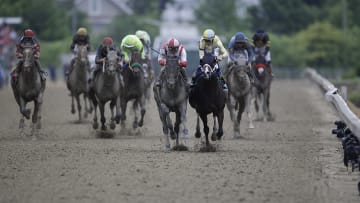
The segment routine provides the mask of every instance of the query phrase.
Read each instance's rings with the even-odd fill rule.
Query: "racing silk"
[[[263,55],[265,58],[266,63],[268,66],[271,62],[271,60],[270,47],[265,45],[266,46],[258,47],[254,46],[253,49],[255,53],[255,57],[259,55]]]
[[[214,52],[216,48],[219,48],[219,55],[223,57],[224,58],[228,56],[227,50],[224,48],[223,44],[217,35],[216,34],[213,40],[211,45],[210,46],[206,45],[204,38],[202,36],[199,42],[199,56],[201,60],[204,57],[205,53],[210,53],[214,55],[215,54]]]
[[[145,59],[145,54],[142,42],[140,40],[137,36],[133,35],[127,35],[122,39],[120,47],[123,55],[123,60],[125,63],[129,63],[131,53],[135,51],[140,53],[142,59]]]
[[[228,47],[229,53],[228,62],[234,61],[233,62],[237,60],[237,56],[242,50],[246,51],[247,55],[247,61],[249,65],[251,61],[254,60],[254,55],[252,47],[248,39],[246,38],[247,42],[246,40],[245,48],[243,49],[235,49],[235,36],[233,36],[230,40]]]
[[[88,45],[88,46],[87,50],[90,51],[89,36],[87,35],[83,35],[75,34],[72,40],[72,43],[70,47],[71,50],[74,50],[76,44],[77,45]]]
[[[39,41],[35,38],[21,37],[21,38],[16,46],[16,56],[17,58],[21,58],[23,54],[24,45],[25,45],[29,44],[34,46],[34,55],[35,59],[39,59],[40,55],[40,45]]]
[[[106,57],[107,55],[107,47],[102,44],[98,47],[96,54],[95,61],[96,64],[100,64],[100,66],[103,62],[100,60]],[[121,54],[120,51],[116,49],[116,47],[114,45],[109,47],[110,50],[117,50],[117,54],[120,58]]]
[[[186,68],[187,64],[187,56],[186,51],[183,45],[180,45],[176,54],[179,58],[178,64],[183,68]],[[162,48],[160,50],[160,54],[158,56],[158,61],[159,65],[164,66],[165,66],[166,62],[166,57],[168,53],[168,43],[164,43],[162,46]]]
[[[144,31],[139,31],[136,33],[140,35],[140,37],[138,36],[141,41],[142,41],[144,49],[145,54],[146,58],[147,56],[150,60],[151,56],[150,48],[151,46],[151,41],[150,37],[148,33]]]

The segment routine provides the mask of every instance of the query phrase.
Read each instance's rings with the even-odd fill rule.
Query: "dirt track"
[[[152,99],[145,117],[145,126],[137,133],[131,133],[127,130],[120,133],[120,125],[116,127],[115,137],[111,139],[98,138],[91,127],[91,118],[80,124],[75,123],[77,116],[70,114],[70,100],[64,84],[48,84],[45,94],[43,113],[43,128],[37,140],[19,135],[17,128],[19,117],[18,109],[10,89],[0,90],[0,202],[356,202],[360,201],[356,186],[359,179],[359,172],[352,173],[343,166],[341,144],[330,132],[337,117],[330,105],[326,103],[317,87],[304,80],[298,81],[274,81],[272,89],[271,108],[276,117],[274,122],[255,122],[255,129],[246,130],[246,116],[242,127],[243,139],[232,140],[232,128],[227,109],[224,126],[225,132],[225,139],[221,150],[214,153],[202,153],[194,151],[163,153],[160,140],[162,133],[157,111]],[[190,147],[194,144],[195,113],[189,105],[188,118],[188,126],[192,137]],[[26,131],[29,132],[29,120]],[[126,123],[130,127],[131,121]]]

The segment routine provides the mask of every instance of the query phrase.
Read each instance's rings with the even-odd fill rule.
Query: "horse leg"
[[[248,123],[249,121],[248,127],[249,129],[253,129],[254,127],[252,115],[251,108],[251,98],[252,100],[250,93],[246,96],[245,106],[248,118]]]
[[[76,98],[78,112],[79,120],[80,122],[82,119],[81,110],[80,97],[78,93],[76,96],[75,94],[75,100]]]
[[[119,124],[121,119],[120,103],[120,98],[118,95],[116,98],[116,103],[115,107],[116,109],[116,113],[115,120],[117,124]]]
[[[265,99],[265,105],[266,103],[265,107],[267,120],[268,121],[272,119],[272,117],[269,106],[270,102],[270,89],[267,89],[264,93],[265,97],[264,95]]]
[[[241,99],[238,103],[239,104],[239,108],[237,112],[237,117],[235,121],[234,119],[234,138],[238,138],[241,134],[240,133],[240,126],[242,114],[244,112],[245,106],[245,99]]]
[[[218,140],[222,140],[221,139],[223,135],[223,124],[224,116],[224,112],[222,109],[218,114],[217,118],[218,122],[218,126],[217,137]]]
[[[199,119],[199,115],[197,115],[197,119],[196,128],[195,136],[196,138],[200,138],[201,136],[200,128]]]
[[[73,94],[71,92],[71,113],[74,114],[75,114],[76,110],[75,112],[74,98]]]
[[[206,142],[206,146],[209,147],[210,145],[209,139],[208,136],[209,132],[209,128],[207,124],[207,115],[203,114],[201,115],[200,116],[200,117],[203,123],[203,129],[205,136]]]
[[[105,110],[104,112],[105,107],[105,103],[103,102],[99,102],[100,116],[102,117],[100,118],[101,124],[101,130],[105,131],[106,129],[107,131],[107,128],[105,124],[106,120],[105,117],[104,113],[105,115]]]
[[[26,109],[26,102],[20,97],[19,101],[20,100],[19,108],[20,106],[20,111],[22,114],[26,119],[30,119],[31,110],[30,109]]]
[[[94,110],[93,125],[93,129],[98,129],[97,113],[97,102],[92,103],[94,104]]]
[[[167,114],[163,112],[159,112],[160,114],[161,122],[162,120],[163,133],[165,144],[164,149],[165,151],[169,151],[170,149],[170,145],[169,134],[168,136],[169,132],[169,129],[167,120],[168,114]]]
[[[212,141],[216,141],[217,139],[217,135],[216,137],[218,129],[217,126],[217,117],[215,113],[213,113],[213,130],[211,138]]]
[[[235,116],[234,108],[235,110],[235,105],[236,101],[235,101],[234,97],[229,94],[228,100],[227,101],[227,105],[226,105],[230,114],[230,117],[231,121],[235,121],[234,114]]]
[[[179,114],[181,115],[179,116],[180,122],[180,127],[181,137],[184,141],[185,140],[189,139],[189,135],[188,130],[186,125],[187,117],[186,119],[187,105],[187,101],[183,102],[183,103],[180,108]]]
[[[122,98],[120,102],[121,108],[121,126],[123,127],[125,126],[126,114],[127,106],[127,102],[125,98]]]
[[[133,109],[134,114],[133,129],[136,129],[138,126],[138,114],[139,104],[137,100],[136,99],[133,103],[132,109]]]
[[[146,112],[145,107],[145,98],[146,97],[142,96],[140,102],[140,113],[141,115],[139,123],[138,122],[139,127],[142,127],[144,122],[144,116]]]
[[[110,123],[110,127],[111,129],[115,129],[115,122],[114,111],[114,107],[116,103],[116,99],[113,99],[110,103],[111,119]]]
[[[88,109],[87,97],[86,93],[83,93],[84,107],[85,111],[84,109],[84,118],[87,118],[88,116],[88,111],[89,107]]]

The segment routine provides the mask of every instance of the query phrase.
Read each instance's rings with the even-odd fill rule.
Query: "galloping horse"
[[[164,138],[165,142],[165,151],[170,149],[169,135],[168,137],[169,130],[172,139],[176,139],[176,145],[179,146],[179,137],[184,138],[188,138],[188,130],[186,126],[186,121],[187,103],[188,95],[186,86],[187,84],[187,79],[182,77],[181,72],[181,68],[178,64],[179,59],[177,55],[168,55],[166,59],[167,63],[164,71],[163,78],[161,78],[160,91],[158,87],[154,86],[153,90],[155,99],[158,109],[161,121],[162,121]],[[176,115],[175,126],[174,128],[170,116],[170,112],[175,112]]]
[[[238,137],[240,134],[240,123],[242,115],[246,107],[246,109],[249,121],[249,128],[254,128],[251,113],[250,107],[251,99],[251,89],[252,87],[248,76],[246,72],[248,67],[246,63],[247,63],[247,55],[246,51],[241,51],[236,54],[236,61],[229,65],[227,72],[225,76],[229,90],[229,98],[227,101],[227,107],[230,113],[231,120],[233,121],[234,137]],[[237,110],[237,116],[235,116]]]
[[[255,68],[254,72],[257,79],[255,82],[254,86],[255,94],[255,99],[254,103],[255,105],[255,109],[257,113],[257,118],[260,119],[258,100],[262,102],[263,120],[263,121],[267,121],[273,119],[270,110],[269,106],[270,102],[270,89],[272,80],[272,76],[270,70],[265,64],[265,57],[264,55],[260,53],[256,53],[255,57]]]
[[[37,129],[41,129],[41,108],[43,101],[43,96],[46,84],[46,81],[41,79],[40,73],[35,61],[34,56],[34,47],[31,45],[27,46],[24,46],[23,54],[24,58],[21,66],[19,72],[18,81],[12,80],[11,85],[17,104],[18,103],[22,117],[19,124],[19,128],[23,129],[25,125],[24,120],[24,116],[26,119],[30,119],[31,110],[26,108],[26,103],[33,101],[34,103],[34,111],[32,115],[32,122],[33,124],[32,129],[32,133]]]
[[[204,65],[201,67],[202,72],[197,81],[197,85],[192,88],[189,95],[189,102],[191,106],[195,109],[198,115],[197,117],[197,121],[195,137],[200,138],[201,136],[199,122],[199,115],[203,123],[203,130],[205,135],[206,141],[206,147],[209,151],[213,151],[212,147],[210,144],[208,136],[209,132],[209,128],[207,122],[207,115],[212,113],[214,118],[213,132],[211,137],[212,141],[220,140],[223,134],[223,129],[224,109],[226,100],[226,96],[223,90],[222,85],[216,74],[214,66],[216,63],[215,57],[210,54],[205,54],[202,60]],[[218,129],[216,126],[216,119],[218,123]]]
[[[99,105],[100,112],[101,116],[100,120],[102,125],[100,130],[106,130],[105,120],[104,111],[105,105],[109,100],[110,102],[111,117],[110,128],[115,130],[115,120],[118,124],[120,120],[120,98],[121,80],[121,76],[118,71],[119,71],[119,59],[116,50],[108,50],[106,59],[103,64],[102,70],[97,73],[94,79],[94,87],[90,91],[90,97],[92,100],[95,109],[93,121],[94,121],[93,126],[94,130],[98,128],[97,115],[97,105]],[[114,118],[114,108],[116,105],[116,115]]]
[[[132,52],[130,61],[128,67],[123,69],[122,74],[124,81],[124,85],[121,91],[122,91],[120,98],[122,116],[121,114],[121,123],[123,127],[125,124],[126,116],[127,102],[133,99],[133,109],[134,115],[133,128],[142,127],[143,125],[143,121],[146,110],[145,109],[145,92],[146,86],[144,75],[141,56],[139,52]],[[140,121],[138,121],[139,107],[141,116]]]
[[[83,96],[85,104],[85,110],[84,117],[86,118],[88,114],[92,109],[88,107],[88,95],[89,87],[88,83],[89,75],[89,68],[90,70],[89,63],[90,65],[88,58],[87,45],[80,45],[76,47],[78,48],[77,55],[73,64],[72,70],[67,79],[67,84],[69,91],[70,89],[72,101],[71,102],[71,113],[75,114],[74,100],[74,96],[76,100],[78,112],[79,120],[80,122],[82,119],[81,110],[80,95],[83,94]]]

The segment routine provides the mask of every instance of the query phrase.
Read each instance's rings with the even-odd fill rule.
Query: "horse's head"
[[[113,49],[109,49],[108,47],[107,54],[104,69],[105,69],[104,71],[111,74],[115,73],[117,69],[119,60],[117,53],[117,51]]]
[[[241,80],[242,80],[248,77],[247,72],[248,70],[249,72],[249,66],[245,64],[240,64],[236,61],[235,61],[232,66],[233,67],[230,67],[232,72]]]
[[[88,53],[87,48],[88,50],[88,45],[78,45],[77,48],[78,49],[77,53],[77,57],[81,62],[85,63],[88,59]]]
[[[141,74],[143,72],[142,69],[142,62],[141,53],[137,51],[132,51],[130,56],[129,67],[132,72],[136,75]]]
[[[203,58],[200,60],[201,70],[204,76],[204,78],[209,79],[210,79],[213,74],[215,74],[215,67],[217,64],[216,57],[211,54],[205,54]]]
[[[179,57],[176,55],[167,55],[166,58],[165,77],[166,82],[168,86],[168,87],[173,88],[175,87],[177,79],[180,74],[180,68],[181,68],[178,63]]]
[[[265,74],[266,70],[266,63],[265,56],[263,54],[259,53],[257,53],[255,58],[255,62],[256,74],[259,76],[263,76]]]
[[[23,64],[23,65],[25,69],[25,71],[30,71],[30,68],[34,66],[34,60],[35,62],[34,55],[34,48],[36,48],[32,45],[26,45],[24,46],[23,47],[23,58],[24,56],[23,61],[24,59]]]

